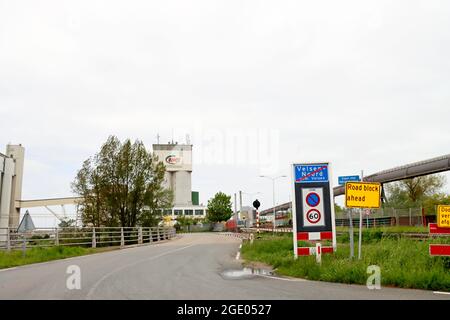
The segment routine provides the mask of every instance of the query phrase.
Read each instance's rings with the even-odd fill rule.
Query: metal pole
[[[238,230],[237,224],[238,222],[237,204],[237,195],[238,194],[234,193],[234,197],[235,209],[234,211],[235,215],[235,222],[236,220],[235,232],[239,231]]]
[[[361,255],[362,247],[362,214],[363,210],[364,209],[360,208],[359,213],[359,238],[358,255],[358,259],[361,260],[362,254]],[[364,179],[364,174],[362,170],[361,175],[361,180],[363,183]]]
[[[125,245],[124,233],[124,229],[125,228],[121,227],[121,247],[124,247]]]
[[[350,246],[350,259],[353,259],[354,257],[354,232],[353,227],[352,214],[350,210],[347,211],[347,212],[349,220],[349,228]]]
[[[275,196],[275,177],[273,180],[273,229],[272,227],[273,231],[273,236],[274,234],[274,232],[276,220],[276,212],[275,205],[276,207]]]
[[[260,225],[259,214],[259,210],[256,210],[257,218],[257,231],[258,235],[260,232],[260,228],[259,230]]]
[[[412,224],[412,208],[409,208],[409,226],[413,225]]]
[[[239,191],[239,211],[242,212],[242,203],[243,205],[242,196],[242,191]]]

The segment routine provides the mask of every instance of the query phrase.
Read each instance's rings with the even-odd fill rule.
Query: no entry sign
[[[292,208],[293,212],[294,242],[294,250],[295,256],[301,255],[305,252],[314,252],[314,250],[309,251],[303,248],[298,248],[298,241],[311,241],[332,240],[334,249],[336,247],[333,190],[331,184],[331,172],[329,163],[309,163],[307,164],[294,164],[292,168],[293,202]]]

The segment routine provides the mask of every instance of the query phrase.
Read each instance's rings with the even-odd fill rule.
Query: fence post
[[[125,245],[124,232],[123,227],[121,227],[121,247],[124,247]]]
[[[139,227],[138,230],[138,244],[142,244],[143,242],[142,227]]]
[[[93,227],[92,238],[92,248],[96,248],[96,236],[95,227]]]
[[[160,229],[158,225],[157,230],[157,241],[159,242],[161,240],[160,237]]]
[[[153,229],[151,226],[149,230],[150,235],[150,239],[149,242],[152,243],[153,243]]]
[[[396,209],[392,209],[394,210],[394,214],[396,221],[396,226],[399,226],[400,225],[399,216]]]
[[[58,228],[55,228],[55,245],[58,246],[59,246],[59,232]]]
[[[25,257],[26,253],[26,234],[23,234],[22,236],[23,240],[22,245],[22,256]]]
[[[8,226],[7,231],[7,241],[6,248],[7,246],[7,251],[10,251],[11,249],[11,244],[10,233],[10,229]]]

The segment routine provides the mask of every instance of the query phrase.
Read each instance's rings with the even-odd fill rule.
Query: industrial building
[[[202,218],[206,217],[206,207],[199,204],[199,193],[192,190],[192,179],[191,181],[193,167],[192,164],[192,152],[193,146],[189,144],[167,143],[169,144],[153,144],[153,152],[158,158],[158,160],[163,162],[166,168],[164,187],[173,191],[174,195],[174,208],[169,208],[164,210],[164,214],[172,217],[172,221],[175,221],[178,216],[189,216],[197,218]]]
[[[16,228],[19,226],[20,218],[20,202],[22,194],[23,169],[24,165],[24,159],[25,149],[20,145],[7,145],[6,154],[0,154],[0,241],[2,241],[6,234],[8,228]]]

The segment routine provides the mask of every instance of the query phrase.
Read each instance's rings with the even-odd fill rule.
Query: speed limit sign
[[[311,209],[311,210],[307,212],[307,220],[312,224],[317,224],[321,219],[321,215],[319,211],[315,209]]]
[[[337,248],[336,241],[336,231],[334,207],[334,197],[332,185],[332,172],[330,162],[315,162],[313,163],[297,163],[292,165],[292,205],[294,254],[296,258],[301,256],[335,252]],[[332,247],[328,247],[326,243],[317,250],[313,245],[321,241],[332,241]]]

